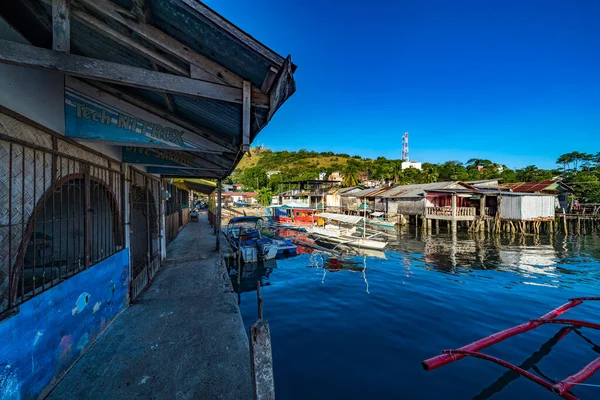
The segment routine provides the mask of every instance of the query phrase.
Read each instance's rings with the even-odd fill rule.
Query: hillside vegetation
[[[541,169],[533,165],[514,170],[490,160],[473,158],[464,163],[459,161],[447,161],[439,164],[423,163],[421,171],[413,168],[402,170],[401,166],[402,160],[392,160],[381,157],[372,159],[329,152],[319,152],[305,150],[293,151],[273,151],[259,147],[251,149],[251,156],[245,155],[228,181],[234,183],[243,183],[247,191],[262,189],[264,199],[269,197],[267,192],[276,192],[280,187],[280,183],[297,180],[317,179],[320,173],[326,173],[326,177],[332,172],[338,170],[342,172],[344,177],[343,186],[360,186],[360,176],[366,176],[374,180],[386,180],[395,184],[429,183],[439,181],[470,181],[488,179],[500,179],[503,183],[543,181],[557,177],[574,187],[581,201],[586,202],[600,202],[600,153],[594,155],[585,153],[575,152],[564,154],[557,161],[557,169]],[[281,174],[273,175],[268,179],[267,171],[281,171]]]

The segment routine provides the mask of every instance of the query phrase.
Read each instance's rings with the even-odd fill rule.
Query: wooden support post
[[[577,217],[577,225],[576,234],[579,236],[581,233],[581,218],[579,217]]]
[[[243,113],[242,136],[242,152],[248,152],[250,147],[250,139],[251,117],[251,82],[247,81],[243,81]]]
[[[457,223],[456,219],[457,211],[457,204],[456,193],[452,193],[452,232],[455,233],[457,232]]]
[[[484,196],[480,197],[480,216],[481,218],[485,217],[485,209],[486,199],[486,195],[482,195]]]
[[[432,227],[433,223],[431,219],[427,219],[427,229],[430,234],[432,233]]]
[[[216,216],[216,251],[220,251],[221,227],[222,200],[222,182],[220,178],[217,182],[217,193]]]
[[[439,233],[439,228],[440,222],[439,224],[439,219],[436,219],[435,222],[435,226],[436,234]]]
[[[55,51],[70,53],[70,11],[69,4],[70,0],[52,0],[52,19],[53,41],[52,49]]]
[[[563,218],[564,232],[567,236],[568,232],[568,227],[566,215],[564,207],[563,209]]]
[[[260,282],[257,282],[258,312],[259,316],[258,320],[251,325],[250,332],[250,340],[251,368],[253,384],[253,392],[255,400],[275,400],[272,352],[270,333],[268,322],[263,319],[263,304],[260,287]]]

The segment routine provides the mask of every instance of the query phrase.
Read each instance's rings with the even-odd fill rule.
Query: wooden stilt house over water
[[[557,202],[556,207],[560,210],[569,210],[568,198],[569,194],[573,193],[573,189],[561,181],[553,180],[548,181],[538,182],[525,182],[501,184],[499,187],[500,190],[505,190],[507,189],[512,192],[519,193],[527,193],[550,194],[556,196]]]
[[[404,185],[391,188],[375,195],[385,207],[385,211],[388,217],[398,216],[421,216],[425,215],[426,207],[437,206],[432,200],[427,198],[427,191],[447,189],[476,189],[472,186],[458,181],[452,182],[440,182],[421,184]]]

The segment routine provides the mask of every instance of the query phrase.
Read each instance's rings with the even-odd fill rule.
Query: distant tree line
[[[261,198],[267,198],[270,193],[276,193],[282,188],[281,182],[315,179],[323,172],[328,176],[333,171],[341,171],[343,175],[343,186],[360,186],[361,175],[373,180],[384,180],[393,184],[405,184],[428,183],[443,181],[470,181],[490,179],[498,179],[505,183],[546,181],[556,178],[572,186],[581,202],[592,203],[600,203],[600,153],[593,154],[573,152],[561,155],[557,160],[557,169],[542,169],[532,165],[517,169],[512,169],[487,159],[472,158],[465,163],[458,161],[448,161],[439,164],[423,163],[422,170],[411,168],[402,170],[402,160],[391,160],[384,157],[373,159],[330,152],[318,152],[305,150],[293,151],[273,151],[262,148],[256,156],[260,158],[255,166],[236,170],[228,182],[242,183],[247,190],[261,190]],[[267,171],[281,171],[281,173],[267,177]]]

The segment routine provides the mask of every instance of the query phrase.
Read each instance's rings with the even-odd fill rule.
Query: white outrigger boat
[[[386,242],[374,239],[379,233],[367,236],[365,227],[366,221],[365,217],[331,213],[320,213],[317,216],[320,221],[316,226],[306,228],[316,240],[321,240],[353,247],[375,250],[383,250],[387,244]],[[363,223],[363,232],[362,237],[356,236],[357,232],[357,224]],[[327,223],[332,220],[335,223]]]

